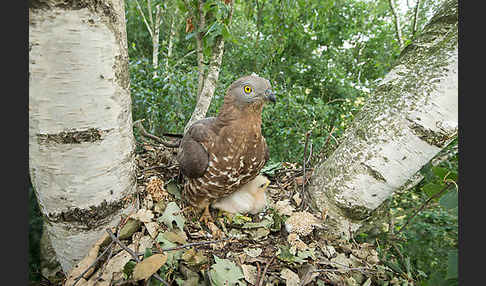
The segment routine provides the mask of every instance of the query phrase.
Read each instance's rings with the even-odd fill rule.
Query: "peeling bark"
[[[328,226],[334,233],[348,237],[368,221],[373,221],[373,216],[377,216],[382,205],[394,192],[400,189],[428,162],[457,136],[458,120],[458,61],[457,0],[447,0],[417,38],[403,50],[397,63],[387,75],[345,132],[342,143],[326,161],[320,163],[316,166],[309,191],[318,209],[328,209]]]
[[[108,0],[104,1],[70,1],[40,1],[43,5],[33,3],[30,8],[29,31],[29,134],[29,168],[32,184],[36,193],[41,211],[46,221],[46,230],[63,271],[67,272],[84,256],[106,227],[113,226],[119,222],[120,215],[131,211],[133,207],[126,204],[127,200],[136,190],[134,155],[135,147],[132,129],[131,100],[129,92],[128,59],[123,0]]]

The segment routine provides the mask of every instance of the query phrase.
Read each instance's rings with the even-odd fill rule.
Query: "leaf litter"
[[[267,189],[268,207],[264,212],[257,214],[217,214],[217,210],[211,210],[214,221],[208,226],[199,222],[199,214],[186,209],[188,205],[181,199],[181,181],[175,157],[177,150],[145,143],[136,157],[138,191],[134,199],[139,207],[138,211],[125,218],[117,234],[127,247],[140,255],[141,261],[137,263],[130,255],[115,243],[111,244],[98,242],[80,264],[69,275],[65,285],[69,285],[108,247],[112,247],[110,258],[105,254],[80,280],[77,285],[143,285],[136,281],[151,280],[150,285],[164,285],[152,277],[157,274],[170,285],[360,285],[377,285],[392,280],[397,274],[380,262],[375,246],[368,243],[358,243],[335,237],[325,231],[326,210],[316,212],[309,208],[300,208],[305,201],[301,194],[303,169],[296,163],[283,162],[271,164],[262,170],[271,182]],[[312,169],[308,167],[306,177],[312,173]]]

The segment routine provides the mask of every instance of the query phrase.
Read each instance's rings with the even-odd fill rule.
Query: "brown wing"
[[[206,149],[201,143],[211,141],[215,137],[215,133],[211,127],[214,118],[206,118],[195,122],[190,128],[189,128],[181,141],[180,149],[177,156],[177,160],[180,165],[182,173],[189,178],[195,178],[203,176],[209,164],[209,155]]]

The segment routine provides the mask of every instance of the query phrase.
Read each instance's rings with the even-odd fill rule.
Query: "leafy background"
[[[303,157],[305,134],[310,131],[309,141],[313,147],[313,164],[319,159],[319,154],[328,155],[339,143],[340,137],[357,111],[364,105],[380,80],[392,67],[400,52],[388,0],[371,1],[367,0],[292,0],[269,1],[258,0],[240,1],[236,1],[231,25],[227,27],[217,24],[206,33],[205,41],[209,44],[216,35],[222,34],[225,39],[225,50],[218,84],[207,116],[215,116],[222,104],[225,88],[233,81],[241,76],[254,72],[270,80],[277,94],[277,103],[264,108],[262,130],[269,146],[271,162],[300,162]],[[159,136],[164,132],[181,133],[195,106],[198,75],[194,36],[186,32],[186,15],[182,1],[152,1],[152,5],[162,4],[162,16],[158,78],[152,78],[152,41],[133,0],[125,0],[133,120],[145,119],[148,131]],[[385,235],[375,237],[382,249],[382,259],[389,261],[419,285],[457,285],[457,250],[458,238],[457,193],[456,188],[451,188],[441,196],[432,200],[401,233],[402,240],[396,242],[397,252]],[[444,177],[457,177],[457,153],[437,167],[423,166],[424,180],[409,192],[395,195],[390,204],[390,213],[395,219],[394,228],[399,229],[415,210],[444,186]],[[39,242],[42,219],[33,193],[30,188],[29,264],[31,281],[39,281]],[[401,18],[405,45],[412,40],[412,23],[415,0],[399,0],[397,4]],[[441,1],[434,0],[420,1],[417,25],[418,34]],[[172,57],[166,58],[171,21],[175,21],[176,30]],[[208,7],[213,4],[217,13],[222,9],[217,0],[206,0]],[[146,0],[138,0],[142,7],[146,7]],[[458,148],[455,140],[448,149]],[[332,129],[332,139],[326,142]],[[360,239],[370,239],[364,233]],[[134,135],[139,138],[137,129]]]

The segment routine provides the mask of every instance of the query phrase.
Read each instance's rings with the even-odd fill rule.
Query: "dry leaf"
[[[286,215],[291,216],[294,210],[295,210],[293,206],[289,204],[291,203],[290,202],[288,199],[284,199],[275,203],[275,209],[279,215]]]
[[[167,255],[163,254],[155,254],[145,259],[136,265],[133,271],[133,279],[137,281],[139,280],[148,279],[151,275],[155,273],[164,265],[167,260]]]
[[[241,266],[245,280],[253,285],[256,285],[257,272],[257,268],[256,267],[251,265],[243,264]]]
[[[300,279],[298,275],[289,269],[288,268],[284,268],[280,273],[280,276],[284,279],[286,280],[286,285],[291,286],[298,286],[300,283]]]
[[[315,277],[319,276],[319,273],[315,271],[316,269],[316,267],[314,265],[310,264],[306,264],[302,266],[302,267],[299,271],[299,276],[301,281],[300,284],[302,286],[306,285],[313,281],[314,281]]]
[[[186,33],[189,33],[193,31],[194,29],[194,25],[192,23],[192,18],[187,18],[186,23],[186,30],[185,28]]]
[[[137,213],[132,215],[131,218],[133,218],[145,223],[151,222],[154,217],[154,215],[152,211],[145,209],[139,209]]]
[[[172,231],[168,231],[164,233],[165,238],[171,242],[176,242],[180,244],[186,244],[187,242],[187,236],[185,232],[179,230],[176,230]]]
[[[244,253],[248,255],[249,256],[254,258],[259,256],[262,252],[262,249],[260,248],[255,248],[251,247],[253,248],[247,248],[243,249]]]
[[[154,222],[147,222],[149,223],[145,223],[145,227],[146,227],[149,234],[152,239],[155,239],[157,237],[159,230],[160,227],[158,223]]]
[[[301,201],[302,203],[302,198],[301,200],[299,193],[295,193],[293,197],[291,198],[294,200],[296,204],[296,205],[300,205]]]
[[[93,264],[97,257],[100,249],[101,244],[110,236],[106,232],[93,246],[89,251],[87,255],[72,269],[67,278],[65,285],[73,285],[75,279],[91,265]],[[87,277],[87,276],[91,275],[95,268],[91,268],[83,277]],[[81,278],[81,282],[86,282],[85,278]]]

